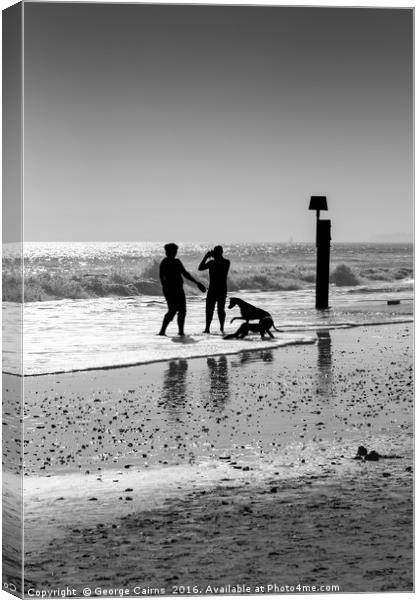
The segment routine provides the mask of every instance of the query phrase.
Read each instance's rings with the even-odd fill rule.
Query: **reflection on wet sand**
[[[215,409],[220,412],[224,409],[229,398],[229,376],[228,361],[227,356],[223,355],[218,357],[207,357],[207,364],[210,383],[207,407],[211,409]]]
[[[331,348],[332,344],[329,330],[317,330],[318,344],[318,356],[317,360],[318,368],[318,376],[315,382],[317,387],[316,392],[329,398],[333,393],[334,386],[333,385],[332,358]]]
[[[179,412],[185,405],[187,397],[186,394],[186,380],[188,369],[188,361],[185,359],[175,360],[169,361],[168,366],[164,374],[162,396],[159,403],[169,414],[171,416],[176,417]]]
[[[239,364],[243,365],[244,364],[255,362],[273,362],[273,351],[268,348],[258,351],[246,351],[242,352],[239,356]]]

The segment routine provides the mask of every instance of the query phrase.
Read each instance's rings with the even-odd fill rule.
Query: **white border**
[[[379,3],[367,0],[351,3],[338,0],[334,2],[326,0],[319,0],[315,3],[310,4],[295,0],[290,0],[286,2],[279,2],[275,0],[258,1],[236,0],[223,1],[219,0],[209,0],[205,2],[198,0],[168,0],[164,2],[155,0],[142,0],[142,2],[125,2],[121,0],[105,0],[95,1],[90,2],[99,4],[109,3],[120,4],[156,4],[237,5],[272,6],[328,7],[377,8],[415,8],[415,2],[410,3],[399,0],[383,0]],[[272,595],[250,596],[215,596],[221,600],[229,600],[234,597],[243,600],[247,598],[264,598],[277,600],[285,597],[298,596],[303,599],[308,599],[316,597],[321,599],[328,598],[332,600],[342,598],[350,594],[317,594],[309,595],[285,594],[281,596]],[[415,43],[415,68],[414,72],[415,80],[415,114],[417,107],[417,75],[419,59],[415,35],[414,39]],[[377,600],[383,597],[391,597],[389,593],[368,594],[362,594],[366,600]],[[392,593],[391,600],[400,600],[414,593]],[[0,6],[2,10],[17,3],[11,0],[0,0]],[[0,589],[0,600],[9,600],[13,597]],[[417,229],[419,210],[415,214],[415,229]],[[415,153],[415,174],[419,165],[417,156]],[[416,312],[419,307],[418,295],[416,294],[415,306]],[[417,135],[417,127],[415,127],[414,143],[416,147]],[[68,2],[72,0],[54,0],[54,2]],[[415,565],[415,577],[418,572],[416,560]],[[414,492],[418,492],[417,479]],[[88,2],[90,0],[75,0],[79,2]],[[38,0],[25,0],[26,3]],[[1,211],[0,213],[0,231],[1,229]],[[416,359],[414,366],[418,367]],[[419,529],[415,527],[415,534]],[[416,259],[418,254],[416,250],[415,255]],[[0,133],[1,131],[1,118],[0,120]],[[45,2],[53,0],[41,0]],[[0,47],[0,59],[1,57],[1,45]],[[1,145],[0,147],[0,159],[1,157]],[[1,572],[1,560],[0,562],[0,574]],[[208,598],[215,598],[213,595]]]

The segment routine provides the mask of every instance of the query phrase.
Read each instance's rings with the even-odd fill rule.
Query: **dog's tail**
[[[273,322],[273,329],[278,332],[284,332],[284,330],[280,329],[277,328],[274,324]]]

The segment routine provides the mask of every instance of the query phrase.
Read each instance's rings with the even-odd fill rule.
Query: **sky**
[[[411,9],[301,8],[249,6],[210,6],[61,3],[29,3],[24,7],[24,232],[27,241],[200,241],[213,243],[233,241],[313,241],[315,214],[308,211],[310,195],[327,195],[329,210],[321,215],[332,220],[333,241],[398,241],[413,235],[413,74],[412,13]]]

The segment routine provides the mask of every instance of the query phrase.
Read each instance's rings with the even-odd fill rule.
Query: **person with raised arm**
[[[226,314],[225,311],[225,306],[227,294],[227,278],[230,265],[230,261],[223,256],[223,247],[217,244],[212,251],[206,253],[198,268],[199,271],[209,270],[209,286],[206,301],[206,323],[204,333],[210,333],[210,327],[213,317],[214,311],[216,303],[221,333],[224,334],[224,326]]]

